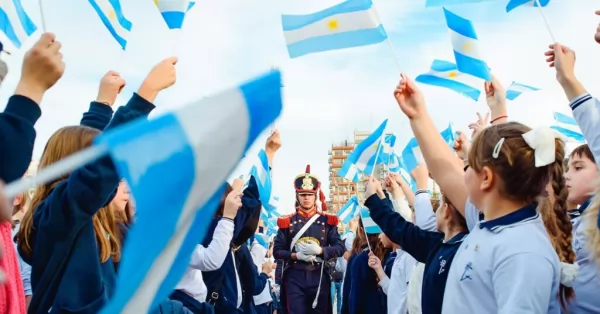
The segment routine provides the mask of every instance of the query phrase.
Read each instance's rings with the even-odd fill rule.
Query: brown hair
[[[367,244],[367,241],[364,228],[363,226],[362,219],[358,219],[358,223],[356,231],[355,239],[353,241],[351,253],[355,254],[359,254],[364,248]]]
[[[588,145],[589,144],[584,144],[577,147],[573,150],[569,156],[569,158],[573,158],[575,156],[581,157],[585,157],[587,158],[595,164],[597,162],[596,161]]]
[[[585,210],[582,218],[585,225],[585,233],[587,237],[588,242],[588,246],[590,253],[591,257],[596,263],[600,268],[600,227],[598,224],[599,220],[600,206],[600,180],[595,182],[596,187],[596,191],[588,208]]]
[[[96,129],[84,126],[68,126],[58,130],[51,136],[46,145],[39,164],[39,169],[42,169],[91,145],[93,140],[100,132]],[[116,225],[114,216],[107,206],[100,209],[93,217],[93,224],[99,249],[100,261],[105,263],[111,256],[114,262],[120,261],[121,247],[121,237]],[[43,202],[50,194],[57,185],[67,179],[69,175],[68,174],[56,180],[40,186],[36,189],[30,204],[30,209],[25,214],[21,223],[21,227],[16,237],[19,250],[27,257],[31,258],[33,253],[33,240],[31,237],[33,226],[33,215],[39,204]]]
[[[485,166],[491,168],[495,175],[499,177],[499,194],[508,199],[520,202],[531,203],[545,193],[547,184],[551,183],[554,194],[554,202],[544,207],[542,217],[553,246],[562,262],[571,263],[575,262],[575,254],[572,248],[572,226],[567,214],[566,203],[567,192],[565,188],[564,169],[563,160],[565,156],[564,148],[565,144],[561,139],[555,139],[555,160],[552,164],[541,167],[535,167],[535,151],[525,141],[522,135],[532,129],[516,121],[490,126],[476,135],[469,153],[469,166],[479,173]],[[574,297],[572,288],[561,285],[559,295],[564,310],[566,302]],[[497,144],[504,137],[504,142],[499,149],[497,159],[492,156]]]
[[[434,197],[430,198],[430,202],[434,212],[435,213],[439,207],[440,203],[440,199],[438,198],[432,198]]]
[[[442,199],[443,203],[441,204],[447,204],[451,211],[451,217],[449,229],[452,229],[456,231],[461,231],[461,232],[469,230],[465,219],[455,206],[454,206],[446,195],[442,194]],[[433,210],[437,211],[437,209]]]

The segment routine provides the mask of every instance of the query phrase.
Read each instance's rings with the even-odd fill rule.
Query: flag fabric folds
[[[378,225],[374,222],[370,216],[370,212],[369,211],[366,207],[362,207],[360,210],[360,216],[366,233],[370,234],[374,234],[381,233],[382,231]]]
[[[127,39],[131,31],[132,23],[125,17],[119,0],[89,0],[92,7],[96,12],[105,26],[113,37],[124,51],[126,49]]]
[[[554,117],[556,124],[555,126],[551,126],[551,128],[557,131],[567,138],[576,142],[581,143],[585,143],[585,138],[580,129],[579,126],[573,117],[566,115],[561,113],[555,112]]]
[[[386,118],[377,129],[355,147],[354,151],[347,157],[346,161],[354,164],[356,168],[364,173],[369,175],[373,172],[373,168],[377,163],[381,163],[380,154],[383,148],[382,143],[384,139],[384,134],[388,121]]]
[[[353,195],[347,202],[337,213],[337,215],[341,221],[345,224],[348,224],[351,219],[354,218],[356,211],[360,206],[356,197],[356,196]]]
[[[266,152],[262,148],[260,152],[259,152],[257,161],[252,167],[250,171],[250,175],[255,177],[257,181],[261,204],[269,204],[271,200],[272,184],[271,175],[268,158]]]
[[[29,17],[25,11],[21,3],[21,0],[5,0],[0,3],[0,27],[2,31],[16,48],[20,48],[25,40],[29,37],[36,31],[37,27]]]
[[[488,81],[492,81],[489,67],[480,54],[478,47],[479,43],[475,29],[471,21],[459,16],[444,8],[444,12],[452,43],[456,64],[459,71]]]
[[[450,5],[454,5],[465,4],[474,3],[485,2],[496,1],[494,0],[426,0],[426,7],[436,7]]]
[[[169,29],[181,29],[184,21],[185,15],[196,3],[188,0],[153,0],[159,10]]]
[[[538,88],[519,83],[515,82],[512,82],[506,91],[506,98],[511,101],[515,99],[523,93],[528,92],[534,91],[538,91],[540,89]]]
[[[353,182],[358,183],[360,179],[360,176],[361,172],[352,162],[347,159],[346,160],[342,166],[338,171],[338,176],[342,177]]]
[[[429,72],[416,77],[415,81],[425,84],[436,86],[449,89],[476,101],[479,99],[481,92],[478,88],[472,86],[468,81],[474,77],[464,73],[459,72],[457,65],[451,62],[435,59],[432,64]]]
[[[282,15],[282,23],[284,35],[290,58],[296,58],[307,54],[374,44],[385,40],[387,35],[373,7],[371,0],[348,0],[332,7],[315,13],[302,15]]]
[[[129,231],[119,271],[128,275],[118,277],[116,293],[101,313],[147,313],[169,296],[188,266],[190,257],[199,240],[203,238],[214,212],[221,201],[225,181],[244,154],[264,129],[268,127],[282,111],[280,71],[275,71],[240,86],[201,100],[150,121],[142,119],[107,132],[97,138],[94,145],[107,147],[119,172],[128,182],[138,208],[136,223]]]
[[[534,7],[538,7],[538,1],[539,1],[540,6],[543,7],[547,6],[549,4],[550,0],[510,0],[506,7],[506,11],[507,13],[517,8],[518,7],[528,4],[534,6]]]

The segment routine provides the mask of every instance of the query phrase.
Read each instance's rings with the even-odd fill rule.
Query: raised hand
[[[478,118],[479,119],[475,122],[468,125],[469,129],[473,130],[472,131],[471,138],[473,138],[482,130],[487,127],[490,113],[489,112],[484,116],[483,117],[480,113],[476,113]]]
[[[21,78],[17,87],[15,94],[23,95],[40,104],[44,93],[54,85],[62,76],[65,69],[65,65],[63,61],[63,56],[60,51],[61,47],[61,43],[55,40],[55,35],[52,33],[44,33],[32,48],[25,54],[22,67]]]
[[[486,93],[486,101],[491,110],[493,110],[499,107],[504,107],[506,104],[506,92],[502,84],[498,81],[496,77],[492,75],[492,81],[490,82],[486,81],[484,84],[484,88]]]
[[[574,79],[574,68],[576,57],[575,52],[569,48],[558,43],[556,43],[548,46],[550,50],[545,53],[547,57],[546,61],[547,61],[550,67],[556,68],[556,77],[560,84],[566,81]]]
[[[232,186],[232,190],[227,196],[225,200],[223,213],[223,217],[229,218],[230,219],[234,219],[239,209],[242,205],[241,199],[243,194],[241,190],[244,183],[242,179],[237,178],[233,181]]]
[[[467,159],[469,150],[471,145],[470,141],[464,133],[460,131],[457,131],[457,132],[459,136],[455,138],[454,146],[453,147],[455,150],[458,156],[463,160]]]
[[[379,190],[381,190],[381,185],[379,181],[374,178],[375,177],[371,175],[368,179],[366,187],[365,196],[365,198],[369,198],[372,195],[378,193]]]
[[[417,118],[426,113],[426,109],[424,100],[423,96],[421,92],[413,81],[407,76],[403,73],[401,76],[401,80],[397,86],[394,92],[394,96],[400,108],[403,112],[409,119],[413,119]]]
[[[268,153],[275,153],[282,146],[281,141],[280,133],[277,129],[268,137],[266,144],[265,145],[265,151]]]
[[[117,97],[124,87],[126,83],[124,79],[118,73],[113,71],[110,71],[104,75],[101,80],[97,97],[95,102],[103,103],[107,105],[112,106],[116,100]]]
[[[138,91],[138,94],[149,102],[154,102],[155,99],[159,92],[173,85],[176,81],[176,71],[175,66],[178,60],[177,57],[172,57],[164,60],[154,66],[143,82]]]

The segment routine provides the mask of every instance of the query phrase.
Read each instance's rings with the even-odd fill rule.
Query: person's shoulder
[[[331,226],[338,226],[339,222],[339,217],[335,214],[331,214],[324,212],[320,212],[319,214],[326,219],[326,223]]]
[[[291,214],[287,215],[283,215],[285,216],[278,217],[277,222],[278,227],[281,229],[287,229],[289,228],[291,223],[291,218],[296,214]]]

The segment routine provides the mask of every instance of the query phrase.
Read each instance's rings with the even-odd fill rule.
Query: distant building
[[[363,195],[365,187],[364,183],[355,183],[337,175],[337,173],[345,161],[349,154],[353,151],[355,146],[368,137],[372,133],[363,131],[354,131],[353,140],[340,141],[333,143],[328,153],[329,173],[329,198],[328,207],[332,213],[337,213],[340,208],[343,207],[352,195],[357,195],[359,200],[363,201]],[[383,180],[384,170],[382,166],[377,166],[374,175]],[[361,178],[363,181],[365,178]]]

